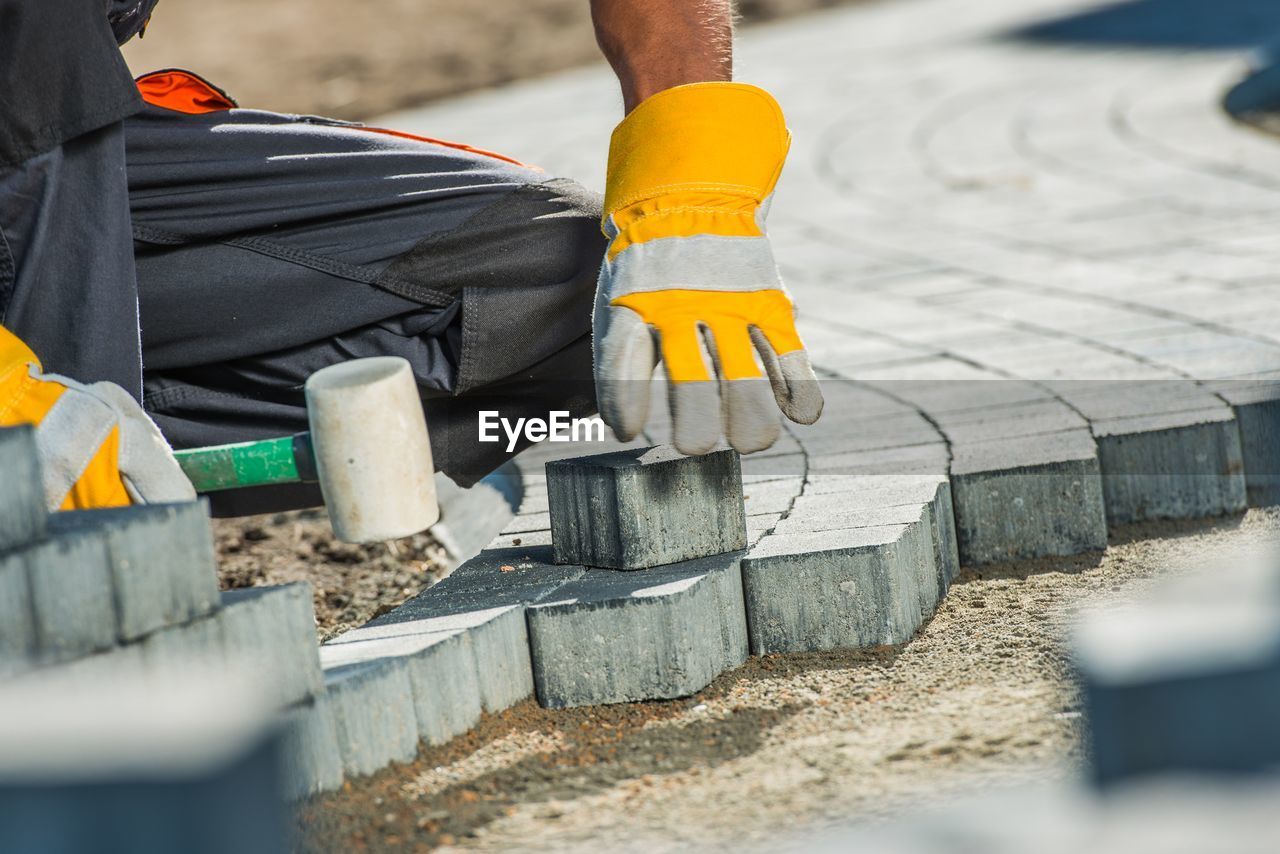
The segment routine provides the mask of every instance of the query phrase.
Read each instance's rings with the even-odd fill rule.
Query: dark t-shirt
[[[0,0],[0,167],[19,163],[83,134],[123,119],[141,108],[141,99],[107,21],[107,0]]]

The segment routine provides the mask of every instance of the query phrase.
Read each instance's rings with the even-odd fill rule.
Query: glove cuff
[[[667,89],[644,100],[616,128],[611,139],[604,206],[605,218],[633,204],[675,192],[707,193],[750,198],[758,205],[771,193],[781,171],[791,139],[780,108],[768,91],[742,83],[697,83]]]

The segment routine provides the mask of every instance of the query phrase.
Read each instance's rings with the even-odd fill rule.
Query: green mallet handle
[[[318,478],[310,434],[306,432],[287,437],[175,451],[178,463],[197,491],[203,493],[229,489],[298,482],[315,482]]]

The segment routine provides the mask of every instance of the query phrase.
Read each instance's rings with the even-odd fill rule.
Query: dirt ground
[[[125,55],[135,75],[172,66],[196,71],[222,87],[246,107],[363,120],[440,97],[551,72],[599,60],[587,0],[359,0],[161,0],[144,37],[125,45]],[[739,0],[738,9],[744,24],[857,0]]]
[[[228,589],[308,581],[312,584],[319,637],[324,640],[358,625],[397,605],[439,580],[446,568],[444,549],[427,533],[391,542],[363,546],[349,545],[335,539],[323,509],[235,519],[223,519],[213,522],[221,588]]]
[[[610,849],[767,847],[773,833],[853,818],[871,819],[986,787],[1069,776],[1082,762],[1079,698],[1070,678],[1063,638],[1079,608],[1139,600],[1153,580],[1280,541],[1280,508],[1212,521],[1148,526],[1121,532],[1105,553],[965,570],[933,620],[904,648],[755,658],[690,699],[548,712],[530,701],[484,721],[476,730],[442,747],[427,749],[409,766],[396,766],[304,805],[299,816],[303,851],[403,851],[455,846],[466,849],[599,850],[604,839]]]

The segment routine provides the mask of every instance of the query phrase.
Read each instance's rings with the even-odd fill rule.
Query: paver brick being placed
[[[527,610],[529,640],[538,699],[545,706],[553,708],[686,696],[704,687],[721,672],[745,662],[748,650],[740,568],[740,552],[711,556],[636,572],[592,568]]]
[[[242,668],[270,705],[282,708],[315,696],[322,688],[323,682],[317,649],[315,621],[310,585],[305,582],[277,586],[225,591],[221,595],[221,608],[217,614],[226,661],[233,667]]]
[[[106,540],[100,533],[92,531],[60,531],[44,542],[25,548],[22,552],[26,562],[39,656],[43,662],[54,663],[75,659],[112,646],[118,637],[117,619],[112,597],[111,573]]]
[[[95,531],[105,539],[110,560],[113,596],[118,618],[121,641],[140,638],[157,629],[208,614],[218,602],[217,579],[212,538],[207,509],[203,501],[183,504],[158,504],[53,514],[49,523],[52,531]]]
[[[548,462],[547,471],[552,540],[556,562],[622,569],[641,569],[746,548],[746,529],[739,456],[729,449],[686,458],[668,445]]]
[[[45,534],[46,508],[42,477],[38,459],[34,431],[28,426],[0,429],[0,471],[3,475],[4,489],[0,491],[0,553],[30,544],[42,539]]]

